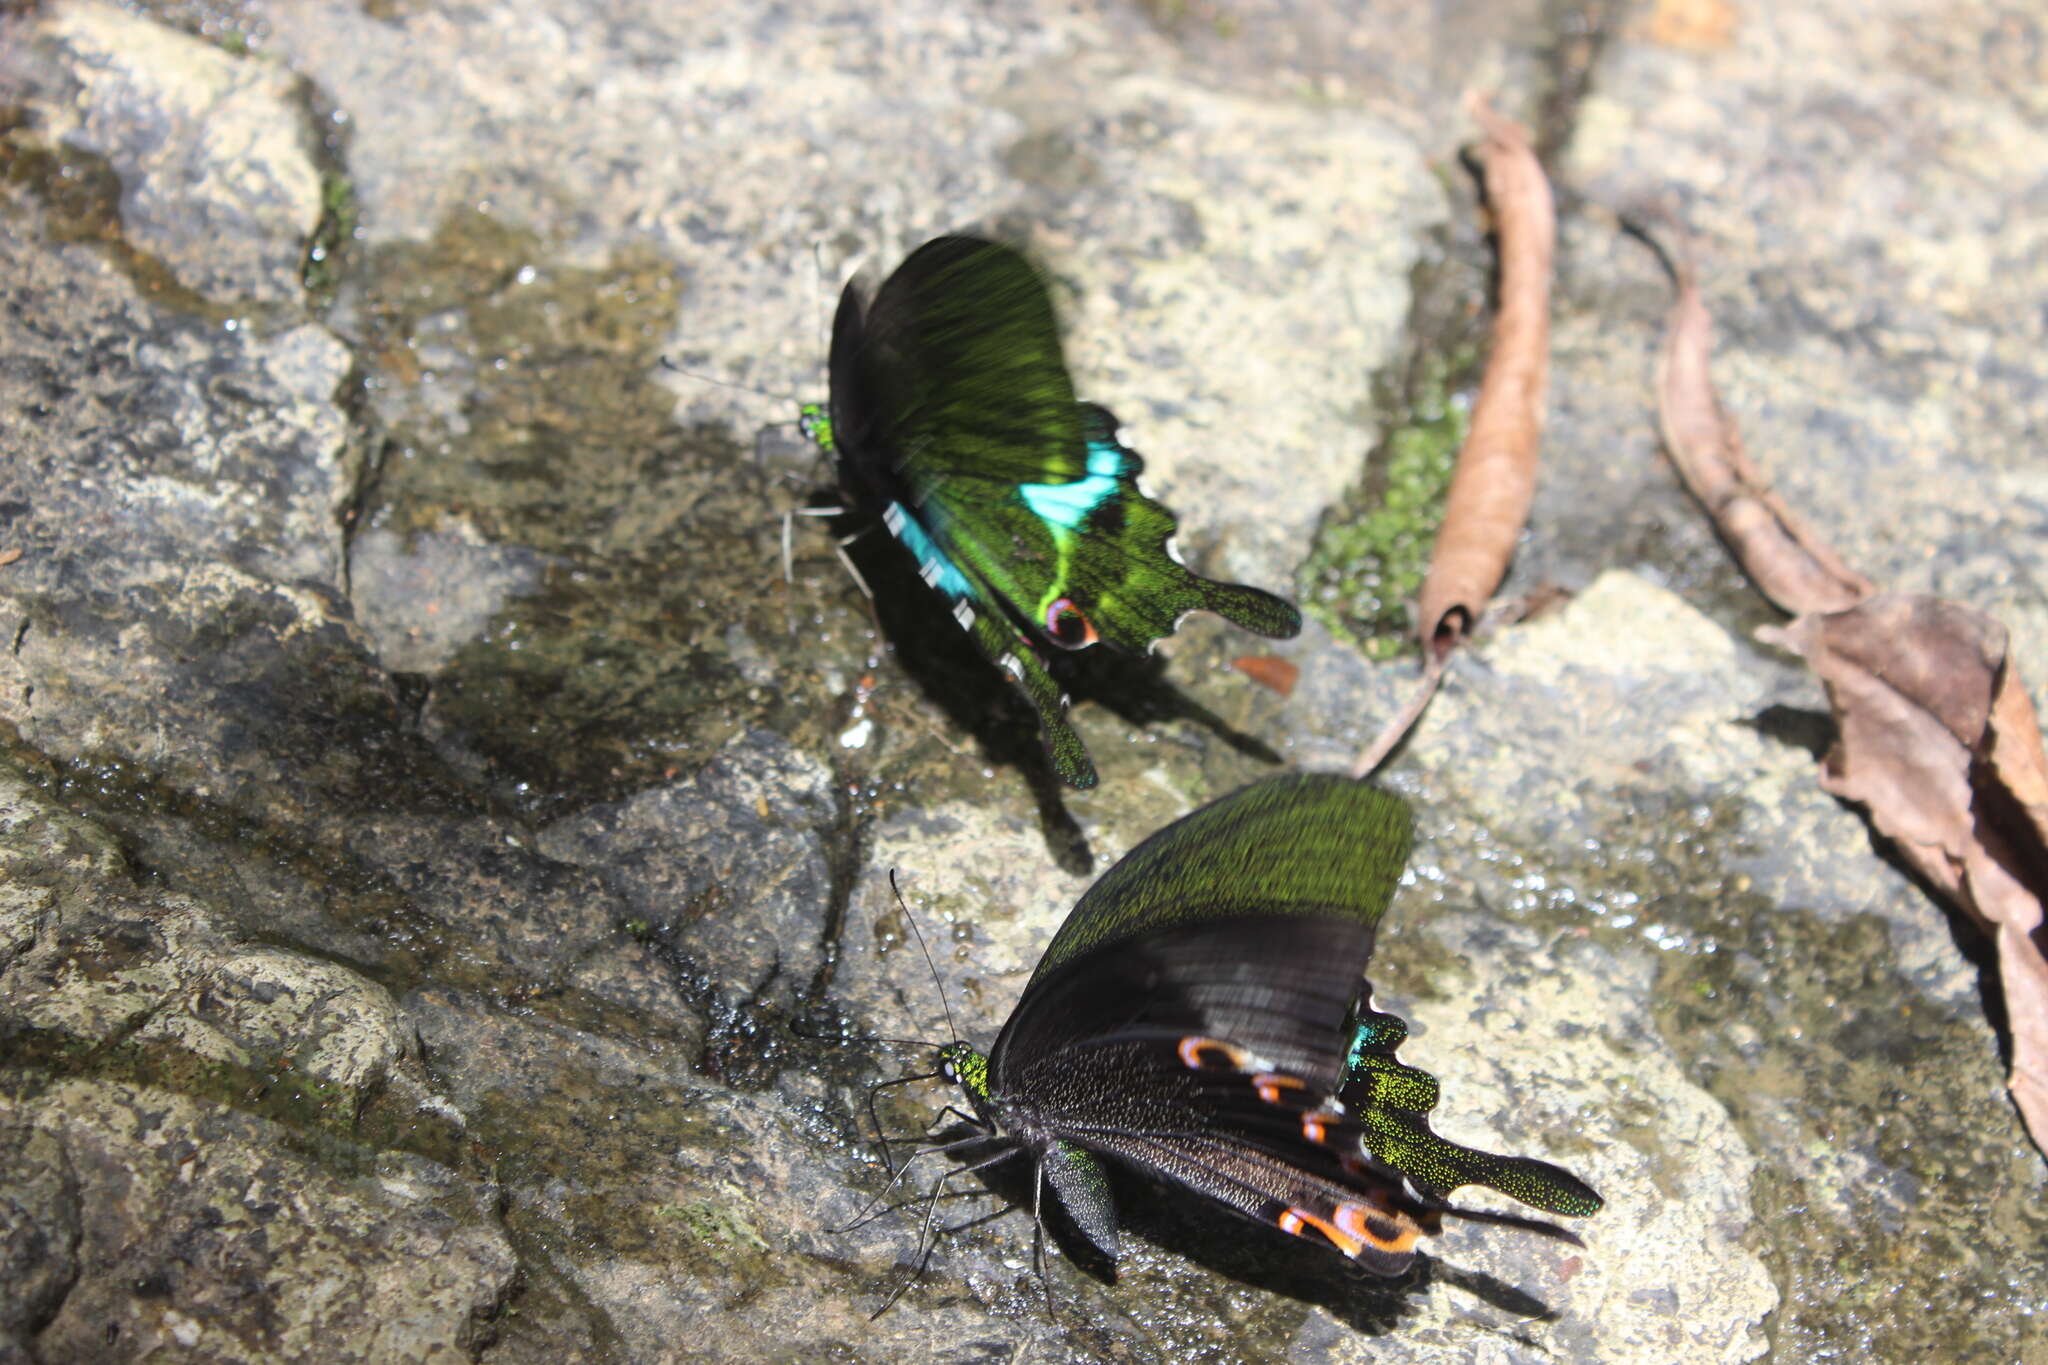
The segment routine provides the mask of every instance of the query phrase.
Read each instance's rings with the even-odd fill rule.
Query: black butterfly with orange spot
[[[1400,799],[1343,777],[1292,774],[1261,781],[1198,810],[1142,842],[1086,892],[1052,942],[988,1054],[957,1041],[940,1049],[940,1073],[962,1085],[989,1140],[1006,1148],[969,1169],[1028,1154],[1039,1200],[1048,1186],[1087,1240],[1113,1260],[1120,1239],[1105,1157],[1205,1195],[1254,1220],[1327,1245],[1369,1272],[1400,1274],[1444,1215],[1511,1224],[1577,1241],[1555,1224],[1453,1207],[1445,1197],[1462,1184],[1483,1184],[1547,1212],[1584,1217],[1600,1210],[1602,1199],[1570,1173],[1543,1161],[1482,1153],[1435,1135],[1426,1117],[1437,1096],[1434,1079],[1393,1059],[1406,1026],[1373,1008],[1363,972],[1408,852],[1411,816]]]

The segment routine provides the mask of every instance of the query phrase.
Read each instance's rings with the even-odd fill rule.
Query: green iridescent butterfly
[[[989,1151],[941,1180],[1028,1154],[1035,1167],[1035,1204],[1049,1187],[1077,1229],[1111,1260],[1120,1240],[1105,1158],[1200,1193],[1255,1221],[1329,1247],[1371,1273],[1398,1275],[1445,1216],[1517,1226],[1576,1242],[1550,1222],[1458,1207],[1445,1198],[1461,1185],[1484,1185],[1547,1212],[1584,1217],[1602,1208],[1601,1198],[1571,1173],[1544,1161],[1485,1153],[1435,1135],[1426,1116],[1436,1101],[1436,1080],[1393,1057],[1406,1025],[1374,1008],[1364,972],[1410,845],[1410,814],[1400,799],[1344,777],[1289,774],[1259,782],[1201,808],[1143,841],[1084,894],[1052,941],[989,1052],[958,1041],[939,1047],[939,1073],[963,1087]]]
[[[1117,440],[1117,420],[1104,408],[1075,399],[1047,287],[1025,258],[1009,246],[965,236],[947,236],[919,247],[868,300],[858,283],[848,283],[836,311],[830,354],[830,403],[803,409],[803,429],[836,460],[842,490],[856,507],[876,512],[986,657],[1010,675],[1035,705],[1057,774],[1076,788],[1095,784],[1095,767],[1065,715],[1066,697],[1047,666],[1048,650],[1075,650],[1098,642],[1142,653],[1195,609],[1212,611],[1257,634],[1284,639],[1300,631],[1296,608],[1264,590],[1206,579],[1180,564],[1169,543],[1177,518],[1136,486],[1142,460]]]

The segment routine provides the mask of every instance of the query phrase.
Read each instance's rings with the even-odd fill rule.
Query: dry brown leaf
[[[15,546],[0,551],[0,567],[12,564],[23,557],[24,552],[21,547]]]
[[[1418,599],[1418,625],[1426,671],[1410,701],[1383,728],[1352,768],[1354,777],[1368,777],[1413,727],[1439,686],[1448,655],[1475,625],[1506,571],[1533,500],[1547,384],[1550,281],[1555,238],[1555,213],[1549,184],[1525,131],[1472,93],[1466,107],[1485,133],[1480,151],[1487,200],[1493,216],[1499,259],[1499,296],[1486,366],[1466,437],[1459,452],[1431,560]]]
[[[1704,52],[1730,47],[1739,19],[1738,11],[1726,0],[1658,0],[1642,29],[1643,35],[1653,42],[1687,51]]]
[[[1440,685],[1449,651],[1426,653],[1424,674],[1411,698],[1399,713],[1384,725],[1372,743],[1357,759],[1351,771],[1351,777],[1361,780],[1371,776],[1399,744],[1419,718]]]
[[[1973,609],[1932,597],[1883,594],[1843,611],[1803,615],[1785,627],[1759,634],[1803,656],[1825,685],[1840,735],[1823,767],[1823,788],[1868,810],[1871,823],[1933,887],[1974,917],[1994,939],[2013,1043],[2010,1089],[2036,1144],[2048,1151],[2048,930],[2044,930],[2044,892],[2048,892],[2048,768],[2032,704],[2007,656],[2007,633],[1997,621]]]
[[[1667,322],[1665,343],[1659,359],[1657,384],[1663,441],[1688,488],[1709,512],[1746,573],[1771,601],[1790,613],[1839,611],[1865,599],[1875,590],[1869,582],[1842,563],[1831,548],[1783,503],[1747,457],[1740,434],[1721,406],[1709,372],[1712,337],[1711,319],[1687,267],[1676,267],[1677,296]]]
[[[1284,697],[1290,696],[1299,679],[1300,668],[1291,661],[1274,655],[1240,656],[1232,661],[1232,667],[1244,674],[1249,678]]]
[[[1534,492],[1547,380],[1550,283],[1556,221],[1549,184],[1523,130],[1473,95],[1467,108],[1486,132],[1481,151],[1487,197],[1494,217],[1499,256],[1499,298],[1486,367],[1466,438],[1459,454],[1427,575],[1419,595],[1418,628],[1426,651],[1444,654],[1474,625],[1502,578],[1525,523]]]
[[[1873,827],[1939,892],[1975,919],[1994,939],[2013,1046],[2009,1086],[2035,1144],[2048,1154],[2048,762],[2032,703],[2008,657],[2005,627],[1974,608],[1930,597],[1878,593],[1779,499],[1750,462],[1708,376],[1712,324],[1686,267],[1674,267],[1677,296],[1659,366],[1659,399],[1665,442],[1681,474],[1757,586],[1797,619],[1758,635],[1802,655],[1825,685],[1839,735],[1823,766],[1821,785],[1834,795],[1863,806]]]

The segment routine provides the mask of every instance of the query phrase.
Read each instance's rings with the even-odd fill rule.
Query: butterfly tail
[[[1078,789],[1094,788],[1099,778],[1082,741],[1066,716],[1067,699],[1032,647],[992,609],[973,616],[969,629],[979,649],[1023,690],[1038,712],[1042,732],[1054,770],[1063,782]]]
[[[1572,1173],[1544,1160],[1495,1154],[1457,1144],[1432,1132],[1427,1116],[1438,1100],[1438,1082],[1425,1071],[1405,1065],[1395,1057],[1395,1049],[1408,1033],[1400,1018],[1361,1006],[1353,1012],[1350,1046],[1339,1096],[1362,1130],[1362,1149],[1373,1164],[1394,1172],[1439,1196],[1473,1183],[1501,1192],[1531,1207],[1566,1216],[1583,1217],[1599,1212],[1605,1201]]]
[[[1257,587],[1195,577],[1194,586],[1200,597],[1200,608],[1221,616],[1242,628],[1265,637],[1281,639],[1292,638],[1299,633],[1302,623],[1300,614],[1294,605]]]

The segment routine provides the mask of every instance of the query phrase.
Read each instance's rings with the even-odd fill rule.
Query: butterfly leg
[[[874,593],[846,551],[847,547],[865,531],[854,533],[835,542],[835,553],[865,597],[871,621],[878,635],[882,633],[882,626]]]
[[[1057,1325],[1058,1316],[1045,1265],[1046,1236],[1042,1212],[1042,1200],[1044,1185],[1044,1162],[1036,1163],[1034,1172],[1033,1213],[1034,1235],[1033,1258],[1035,1271],[1045,1295],[1048,1317]]]
[[[977,1128],[984,1128],[982,1121],[948,1103],[937,1113],[926,1127],[927,1135],[942,1120],[950,1116],[959,1121]]]
[[[840,561],[868,601],[872,614],[875,595],[846,551],[846,546],[852,538],[835,542],[835,552]]]
[[[835,1229],[826,1229],[833,1235],[840,1235],[857,1229],[884,1216],[898,1206],[879,1207],[905,1178],[915,1160],[922,1157],[946,1153],[991,1140],[993,1134],[983,1132],[950,1143],[921,1148],[914,1152],[899,1166],[895,1168],[887,1185],[864,1205],[847,1224]],[[978,1165],[960,1169],[971,1170],[980,1169]]]
[[[871,1317],[878,1318],[901,1297],[924,1273],[935,1245],[934,1225],[938,1200],[943,1196],[947,1184],[957,1177],[969,1175],[994,1166],[1023,1152],[1026,1148],[1014,1146],[978,1162],[949,1170],[936,1182],[928,1199],[926,1215],[920,1231],[918,1260],[910,1275],[903,1280]]]
[[[888,1145],[891,1139],[883,1132],[876,1106],[876,1096],[880,1089],[932,1079],[942,1073],[930,1072],[883,1081],[868,1086],[866,1104],[871,1129],[881,1147],[885,1167],[895,1174],[895,1169]]]

